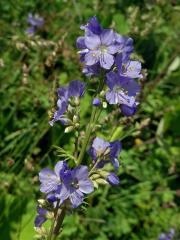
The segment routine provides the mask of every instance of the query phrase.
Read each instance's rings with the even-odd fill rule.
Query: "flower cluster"
[[[30,26],[30,27],[27,28],[26,33],[30,35],[32,35],[36,32],[38,28],[41,28],[44,24],[44,19],[41,17],[37,15],[34,15],[33,17],[32,13],[29,13],[27,20],[27,21]]]
[[[79,49],[80,58],[84,65],[83,73],[89,76],[95,76],[99,78],[99,85],[92,97],[92,109],[90,119],[84,132],[80,119],[80,98],[82,98],[85,92],[86,84],[79,80],[71,80],[67,86],[61,87],[57,89],[57,109],[53,114],[49,123],[52,127],[55,122],[60,122],[66,126],[65,133],[75,130],[74,139],[74,147],[73,154],[68,153],[63,149],[62,159],[69,159],[70,163],[73,168],[70,168],[65,160],[57,162],[53,170],[46,168],[41,170],[39,174],[39,179],[41,184],[40,190],[45,196],[45,205],[41,204],[37,210],[37,216],[35,220],[35,226],[39,229],[52,213],[58,227],[58,218],[62,224],[64,211],[76,208],[82,204],[86,195],[91,193],[101,185],[118,185],[120,181],[117,174],[119,167],[119,162],[118,157],[122,148],[120,140],[112,141],[108,141],[96,136],[95,131],[100,114],[105,105],[117,105],[125,116],[132,116],[136,111],[138,103],[136,97],[140,90],[140,85],[136,80],[142,78],[141,69],[141,63],[130,58],[133,50],[133,41],[131,38],[122,36],[110,29],[103,29],[95,17],[92,17],[87,24],[81,27],[85,34],[77,39],[77,45]],[[89,164],[81,166],[82,160]],[[54,231],[50,231],[49,236],[51,240],[51,237]],[[87,158],[89,153],[90,161]]]
[[[94,170],[94,174],[96,174],[99,172],[101,173],[100,169],[102,169],[106,164],[111,163],[114,167],[115,171],[117,171],[119,167],[119,165],[118,156],[121,150],[122,146],[121,147],[121,142],[117,140],[118,141],[109,142],[104,140],[104,139],[97,137],[93,140],[93,141],[91,146],[89,150],[89,154],[92,158],[94,166],[93,168]],[[108,182],[112,185],[118,185],[119,183],[119,179],[114,172],[104,172],[104,176]]]
[[[79,52],[81,61],[85,64],[83,71],[87,76],[98,76],[102,69],[103,69],[106,75],[106,84],[108,88],[106,92],[106,101],[110,104],[115,104],[120,106],[121,111],[124,115],[129,116],[135,114],[137,107],[138,103],[136,100],[136,96],[140,91],[140,85],[133,79],[138,79],[142,78],[141,69],[141,63],[138,61],[131,60],[130,56],[133,51],[133,41],[131,38],[122,36],[115,32],[111,29],[103,29],[99,23],[96,17],[92,17],[88,22],[87,25],[81,27],[81,29],[85,31],[85,35],[78,38],[77,41],[77,46],[80,50]]]
[[[171,228],[168,233],[163,233],[159,236],[159,240],[172,240],[175,234],[175,230],[172,228]]]
[[[53,115],[52,120],[49,122],[52,127],[54,123],[54,122],[59,121],[63,124],[67,125],[68,124],[69,124],[71,120],[66,116],[65,117],[65,113],[69,110],[72,110],[72,108],[68,109],[68,105],[70,104],[70,100],[73,98],[74,98],[74,102],[73,103],[77,105],[79,104],[79,98],[83,96],[85,89],[85,83],[82,82],[78,80],[72,80],[69,84],[69,85],[65,87],[61,87],[57,89],[58,98],[57,105],[58,108]]]
[[[39,179],[41,183],[40,190],[41,192],[46,194],[46,200],[51,203],[53,203],[55,207],[59,201],[59,205],[65,204],[71,206],[74,208],[78,207],[82,203],[84,198],[84,194],[91,193],[94,189],[92,181],[88,178],[88,170],[87,166],[80,165],[73,169],[70,169],[65,161],[58,161],[54,168],[54,171],[48,168],[42,169],[39,174]],[[35,220],[35,226],[40,227],[46,220],[46,216],[47,211],[45,209],[38,207],[38,214]]]

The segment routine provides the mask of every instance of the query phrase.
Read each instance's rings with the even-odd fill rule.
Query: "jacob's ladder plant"
[[[70,132],[74,132],[75,146],[74,151],[68,159],[59,161],[55,164],[54,169],[45,168],[39,172],[40,190],[43,194],[43,199],[38,199],[37,215],[35,219],[35,228],[39,238],[51,240],[59,237],[62,230],[62,224],[66,214],[73,211],[83,203],[85,197],[93,192],[100,185],[119,185],[119,180],[117,173],[119,162],[118,157],[122,148],[120,140],[112,141],[96,136],[96,127],[99,122],[102,111],[107,108],[110,112],[115,109],[119,109],[123,116],[129,117],[135,114],[138,106],[138,94],[140,91],[140,85],[137,81],[142,78],[141,69],[141,63],[131,58],[133,50],[133,40],[129,37],[123,36],[110,29],[103,29],[96,17],[92,17],[86,25],[80,26],[85,34],[77,39],[77,47],[79,50],[80,60],[83,64],[83,72],[90,83],[92,77],[98,78],[98,87],[94,84],[94,94],[91,101],[91,115],[89,120],[87,126],[83,126],[80,118],[81,102],[85,93],[88,89],[89,84],[78,80],[71,80],[67,86],[62,86],[57,89],[57,109],[54,113],[49,123],[53,127],[54,124],[62,124],[65,129],[65,133]],[[43,225],[48,219],[51,223],[51,228],[45,227]],[[82,130],[85,132],[83,140],[81,134]],[[87,156],[89,156],[89,160],[87,162]],[[60,147],[61,151],[65,151]]]

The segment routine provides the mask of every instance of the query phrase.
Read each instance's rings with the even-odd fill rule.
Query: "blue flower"
[[[100,72],[100,67],[99,63],[97,64],[95,64],[91,66],[84,66],[83,70],[82,71],[87,77],[96,76],[98,76]]]
[[[41,17],[37,15],[34,15],[33,17],[32,13],[29,13],[27,21],[31,26],[40,27],[44,25],[44,19]]]
[[[120,86],[122,89],[123,90],[127,92],[129,96],[134,96],[138,93],[140,92],[140,85],[132,78],[140,78],[142,77],[141,70],[141,63],[137,61],[129,61],[125,64],[123,64],[122,57],[122,55],[117,55],[116,60],[117,70],[119,71],[115,72],[111,71],[110,72],[106,74],[106,82],[110,89],[111,89],[116,85]]]
[[[101,138],[97,137],[93,140],[93,142],[89,150],[89,153],[92,158],[94,162],[98,161],[97,168],[103,168],[106,163],[111,162],[116,170],[119,166],[118,156],[122,148],[120,141],[108,142]]]
[[[33,17],[32,13],[29,13],[27,20],[27,22],[28,22],[30,26],[26,31],[27,34],[33,35],[36,31],[36,30],[44,25],[44,19],[41,17],[37,15],[34,15]]]
[[[100,67],[105,69],[109,69],[113,66],[117,54],[121,54],[123,62],[127,62],[131,53],[133,52],[133,42],[132,38],[122,36],[111,29],[103,29],[95,16],[89,19],[87,24],[80,28],[85,31],[85,35],[77,38],[76,44],[78,49],[79,47],[80,60],[85,63],[85,67],[84,67],[83,71],[87,76],[96,75],[99,71]],[[96,70],[90,67],[96,66]]]
[[[37,207],[37,211],[38,215],[36,217],[34,223],[36,228],[37,227],[41,227],[43,223],[47,220],[46,215],[48,211],[47,210],[40,207]]]
[[[127,62],[128,61],[130,56],[134,49],[133,44],[133,39],[129,37],[120,35],[121,34],[115,33],[115,43],[119,46],[118,51],[119,55],[120,53],[122,57],[122,61],[125,62]]]
[[[42,169],[39,174],[39,179],[41,183],[40,190],[42,192],[47,194],[50,193],[54,192],[60,187],[62,183],[62,179],[61,178],[64,172],[67,168],[67,166],[66,162],[62,161],[59,161],[55,166],[53,172],[51,169],[47,168]]]
[[[61,205],[65,200],[69,200],[73,207],[77,207],[82,203],[84,198],[84,194],[87,194],[92,192],[94,188],[93,185],[92,181],[88,178],[88,170],[87,166],[83,166],[81,165],[73,169],[69,169],[66,162],[64,161],[59,161],[55,166],[53,171],[47,168],[41,170],[39,174],[39,179],[41,183],[40,190],[42,192],[47,194],[46,198],[49,202],[54,203],[59,199]]]
[[[128,116],[134,115],[137,109],[138,102],[136,102],[136,100],[135,96],[139,93],[140,89],[140,88],[139,84],[131,77],[135,77],[135,78],[140,76],[140,68],[138,63],[134,63],[128,62],[128,65],[125,65],[125,70],[123,70],[124,65],[122,63],[122,57],[118,57],[118,62],[116,58],[116,60],[118,72],[116,72],[110,71],[110,72],[106,74],[106,83],[109,88],[109,89],[106,93],[106,99],[109,103],[110,104],[116,104],[120,105],[121,112],[125,115]],[[129,67],[130,66],[135,66],[134,69]]]
[[[88,52],[86,54],[84,59],[86,65],[91,66],[97,63],[100,63],[100,66],[105,69],[110,69],[114,63],[114,56],[113,56],[118,50],[118,46],[114,44],[114,39],[115,39],[113,30],[109,29],[106,29],[105,31],[104,29],[100,35],[98,35],[91,33],[92,34],[85,35],[85,44],[87,48]]]
[[[131,107],[124,104],[121,104],[120,107],[121,111],[123,114],[124,115],[128,117],[128,116],[132,116],[136,113],[137,109],[137,106],[135,102],[134,105],[131,106]]]
[[[119,164],[118,157],[120,152],[122,148],[122,145],[120,141],[116,140],[117,141],[110,142],[110,159],[112,163],[116,170],[119,168]]]
[[[100,106],[101,104],[101,100],[98,98],[94,98],[92,104],[96,107]]]
[[[143,77],[141,73],[142,65],[141,67],[141,62],[137,61],[129,60],[125,62],[124,60],[123,62],[123,55],[121,54],[117,54],[115,61],[117,68],[119,76],[122,76],[130,78],[141,78]]]
[[[66,171],[66,172],[62,178],[63,183],[61,189],[56,193],[56,197],[62,201],[60,202],[63,202],[68,199],[72,205],[73,208],[75,208],[82,204],[84,198],[84,194],[88,194],[92,192],[94,189],[92,181],[88,178],[88,170],[87,166],[83,166],[81,165],[71,170],[70,169]]]
[[[110,145],[110,143],[102,139],[103,138],[96,137],[93,141],[92,145],[89,152],[91,156],[93,159],[94,160],[95,160],[100,157],[102,158],[105,154],[106,156],[106,152],[109,153]]]
[[[106,99],[109,103],[110,104],[119,104],[120,106],[121,112],[126,116],[131,116],[135,114],[136,112],[138,103],[136,101],[135,97],[140,91],[140,85],[132,78],[140,78],[142,77],[141,70],[141,63],[137,61],[129,61],[123,64],[122,55],[123,54],[119,54],[116,56],[116,60],[117,72],[111,71],[110,72],[106,74],[106,84],[108,85],[109,89],[106,94]]]
[[[68,97],[82,97],[84,93],[85,89],[85,83],[78,80],[74,80],[70,82],[68,89]]]
[[[111,171],[107,177],[107,181],[112,185],[119,185],[119,181],[120,183],[118,176],[114,173],[112,172]]]
[[[64,116],[64,112],[65,113],[67,109],[68,103],[69,102],[65,101],[65,99],[58,99],[57,104],[58,110],[54,112],[53,118],[50,122],[49,120],[49,123],[52,127],[54,124],[54,122],[59,121],[60,121],[64,124],[65,124],[67,120],[66,119]]]
[[[122,77],[120,77],[115,73],[111,71],[112,72],[107,73],[106,76],[106,83],[109,88],[109,89],[106,94],[106,99],[109,103],[110,104],[124,104],[130,107],[132,107],[133,106],[135,102],[135,98],[133,96],[135,90],[136,93],[136,88],[132,87],[132,88],[128,86],[126,89],[127,90],[123,89],[122,84],[123,83],[127,80]],[[127,91],[128,90],[129,95],[124,91]]]
[[[81,56],[81,61],[84,61],[87,66],[91,66],[96,64],[98,63],[102,68],[106,69],[110,69],[114,63],[114,54],[118,52],[120,44],[116,42],[115,35],[114,31],[111,29],[103,29],[98,22],[95,16],[89,20],[88,24],[80,28],[84,30],[85,30],[85,36],[83,37],[79,37],[77,40],[77,47],[81,49],[79,52]]]
[[[57,111],[55,111],[52,119],[49,123],[52,127],[55,121],[61,121],[61,123],[66,124],[68,123],[68,121],[65,115],[64,115],[66,111],[68,106],[68,102],[69,98],[74,97],[82,97],[84,93],[85,89],[85,83],[78,80],[72,80],[67,87],[64,87],[58,88],[57,92],[58,96],[57,107],[58,107]]]
[[[168,233],[163,233],[159,236],[159,240],[172,240],[175,234],[175,230],[172,228],[171,228]]]
[[[102,30],[103,30],[100,24],[95,16],[91,18],[90,18],[87,24],[85,25],[83,25],[80,27],[82,30],[89,31],[93,33],[98,35],[101,34]]]

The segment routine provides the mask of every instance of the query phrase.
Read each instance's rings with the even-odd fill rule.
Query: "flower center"
[[[114,86],[113,90],[114,92],[118,92],[122,91],[122,87],[121,87],[117,85],[115,86]]]
[[[78,181],[77,180],[73,180],[71,183],[71,186],[74,188],[78,189],[79,187]]]
[[[98,146],[96,150],[97,157],[102,157],[103,155],[107,155],[109,153],[110,149],[107,147],[108,148],[104,148],[100,146]]]
[[[101,45],[99,48],[99,49],[102,53],[106,53],[107,51],[107,47],[105,45]]]
[[[97,155],[100,156],[103,154],[104,150],[105,149],[100,146],[98,146],[97,149]]]

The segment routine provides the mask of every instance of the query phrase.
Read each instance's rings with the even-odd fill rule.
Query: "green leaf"
[[[77,160],[77,159],[67,151],[62,148],[58,146],[53,146],[53,148],[55,148],[57,152],[59,157],[63,158],[65,160],[73,160],[76,164]]]

